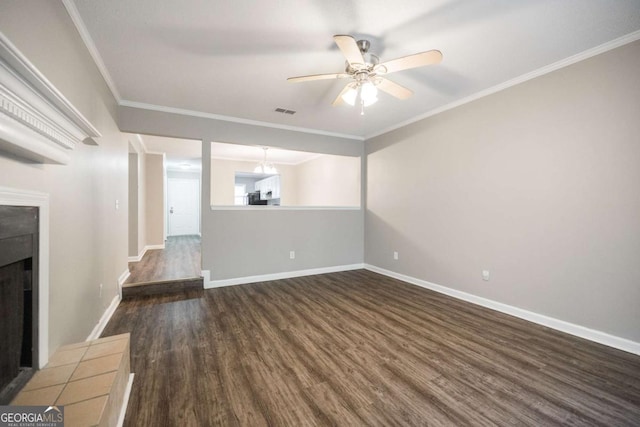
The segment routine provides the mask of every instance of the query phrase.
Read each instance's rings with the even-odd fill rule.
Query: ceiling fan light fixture
[[[341,96],[344,102],[354,107],[358,92],[359,91],[354,88],[351,88]]]
[[[413,95],[412,91],[386,78],[387,74],[440,63],[442,59],[442,53],[438,50],[430,50],[386,61],[381,63],[377,56],[368,52],[371,45],[368,40],[357,40],[353,36],[337,34],[333,36],[335,43],[345,58],[345,70],[341,73],[320,74],[292,77],[286,79],[291,82],[297,82],[332,79],[350,78],[352,81],[346,85],[333,102],[333,107],[344,103],[353,106],[359,104],[361,111],[361,115],[364,115],[364,108],[373,104],[378,100],[377,95],[378,89],[398,99],[403,100]]]
[[[377,94],[377,89],[372,82],[369,81],[362,84],[360,90],[360,94],[362,102],[365,107],[373,104],[378,101]]]

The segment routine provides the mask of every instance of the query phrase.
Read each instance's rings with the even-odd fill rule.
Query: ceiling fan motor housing
[[[356,78],[359,73],[366,72],[368,73],[372,71],[375,66],[379,64],[379,58],[375,55],[368,52],[371,43],[367,40],[360,40],[356,42],[364,60],[364,64],[357,64],[359,63],[350,64],[349,61],[345,61],[345,69],[346,73],[354,75]]]

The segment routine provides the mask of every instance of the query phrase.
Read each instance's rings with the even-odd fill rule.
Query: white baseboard
[[[130,270],[128,268],[119,276],[118,280],[118,284],[120,288],[121,288],[125,281],[129,278],[130,274]]]
[[[202,270],[201,273],[202,278],[203,276],[203,280],[204,288],[206,288],[206,284],[210,282],[210,270]]]
[[[140,253],[136,256],[128,257],[128,262],[139,262],[144,256],[147,250],[147,247],[144,247]]]
[[[202,271],[204,286],[205,289],[244,284],[275,280],[321,274],[360,269],[365,268],[364,264],[352,264],[348,265],[326,267],[278,273],[277,273],[236,278],[219,280],[210,280],[210,273],[207,269]]]
[[[478,305],[517,317],[535,323],[582,338],[634,354],[640,355],[640,343],[571,323],[512,306],[464,292],[398,273],[368,264],[363,267],[371,271],[431,290],[443,294]]]
[[[123,398],[121,409],[116,426],[119,427],[123,426],[127,408],[134,379],[134,373],[130,373],[128,381]]]
[[[99,321],[94,328],[86,340],[87,341],[93,340],[99,338],[110,319],[113,314],[117,308],[121,300],[120,295],[116,295],[113,299],[109,306],[105,311]]]
[[[128,268],[119,276],[118,281],[118,295],[121,301],[122,297],[122,289],[123,285],[129,277],[131,273],[129,269]]]
[[[146,245],[140,253],[136,256],[132,256],[128,257],[128,262],[140,262],[148,250],[166,249],[165,248],[165,244],[161,244],[157,245]]]

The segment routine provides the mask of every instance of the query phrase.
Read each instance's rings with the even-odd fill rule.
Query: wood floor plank
[[[196,235],[189,235],[185,236],[169,236],[166,241],[164,249],[158,249],[148,250],[140,261],[129,263],[130,276],[126,280],[125,285],[174,280],[196,278],[200,277],[201,273],[201,246],[200,237]]]
[[[239,426],[394,425],[579,425],[640,426],[640,357],[587,341],[367,271],[360,270],[169,295],[141,297],[123,301],[102,335],[131,332],[132,372],[137,373],[124,425],[235,425]]]

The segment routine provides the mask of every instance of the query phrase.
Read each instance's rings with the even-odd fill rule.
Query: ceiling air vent
[[[296,111],[286,109],[282,108],[276,108],[275,111],[280,113],[292,115],[296,113]]]

